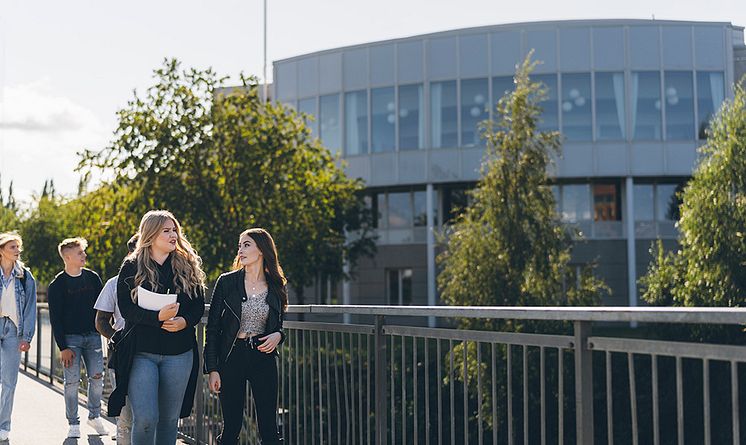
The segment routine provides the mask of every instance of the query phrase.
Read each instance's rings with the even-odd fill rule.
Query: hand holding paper
[[[177,294],[163,294],[150,291],[138,285],[137,292],[137,303],[141,308],[154,311],[159,311],[168,305],[177,303]]]
[[[160,309],[159,314],[159,321],[173,320],[178,312],[179,307],[179,303],[173,303],[168,305],[167,305]]]

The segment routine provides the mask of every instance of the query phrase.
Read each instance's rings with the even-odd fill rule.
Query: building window
[[[340,107],[339,98],[338,94],[321,96],[319,101],[320,109],[319,117],[320,133],[320,137],[325,147],[334,153],[339,151],[341,147]]]
[[[679,218],[679,209],[681,202],[678,194],[684,185],[680,183],[660,183],[656,184],[634,184],[635,238],[652,238],[665,237],[670,238],[678,236],[674,225]]]
[[[493,111],[495,109],[501,98],[513,92],[515,89],[514,79],[513,76],[498,76],[492,78],[493,107]]]
[[[724,78],[722,72],[696,72],[697,82],[697,99],[698,119],[699,121],[697,126],[699,139],[706,139],[706,131],[713,116],[718,111],[724,100]]]
[[[471,147],[484,145],[479,126],[481,122],[487,120],[489,116],[488,85],[487,79],[461,80],[461,145],[465,147]]]
[[[668,222],[674,222],[678,221],[680,214],[679,209],[681,202],[677,194],[680,190],[681,186],[677,184],[656,184],[656,217],[657,221]]]
[[[631,119],[632,136],[634,140],[658,140],[662,139],[660,83],[660,76],[658,72],[633,72],[631,76],[631,84],[630,84],[632,100]]]
[[[593,184],[592,187],[594,214],[594,221],[621,221],[620,202],[620,196],[617,184]]]
[[[559,131],[559,104],[557,92],[557,77],[553,74],[542,74],[532,76],[533,81],[542,83],[546,90],[545,100],[540,103],[542,109],[542,113],[537,124],[537,129],[542,132]]]
[[[317,118],[316,120],[317,113],[316,104],[317,102],[316,97],[311,97],[313,98],[302,99],[298,101],[298,112],[303,113],[307,115],[306,122],[307,127],[311,130],[312,134],[317,135],[318,132],[317,127]]]
[[[423,87],[422,84],[399,86],[399,107],[398,111],[399,123],[399,150],[410,150],[423,148],[425,136],[424,135],[425,128],[424,117],[424,102]]]
[[[411,194],[408,192],[400,192],[398,193],[388,193],[388,205],[387,209],[388,217],[388,228],[410,228],[413,224],[413,211],[411,201]]]
[[[368,104],[367,91],[360,91],[350,92],[345,94],[345,152],[349,155],[367,154],[368,150]]]
[[[449,81],[445,82],[435,82],[430,84],[431,132],[431,144],[433,148],[454,147],[458,146],[458,115],[456,81]]]
[[[386,222],[387,216],[386,212],[387,208],[386,203],[386,193],[377,193],[376,198],[373,202],[375,215],[377,216],[376,227],[382,229],[386,227]]]
[[[405,268],[401,269],[386,269],[388,296],[387,294],[388,304],[391,305],[412,305],[412,280],[413,272],[411,268]]]
[[[562,206],[562,220],[569,223],[574,223],[590,221],[591,217],[590,195],[589,190],[589,184],[568,184],[562,186],[561,190]]]
[[[394,88],[390,87],[371,89],[371,138],[372,152],[376,153],[381,152],[395,151],[395,134],[396,110],[394,92]]]
[[[695,137],[694,128],[694,105],[692,72],[684,71],[667,71],[664,76],[665,84],[664,90],[665,94],[666,126],[666,136],[667,140],[691,140]]]
[[[588,141],[592,139],[591,85],[590,78],[590,74],[562,74],[562,110],[563,134],[569,141]]]
[[[443,195],[443,212],[446,223],[453,221],[458,217],[471,202],[471,196],[469,193],[470,188],[463,186],[456,186],[444,188]]]
[[[599,140],[625,140],[625,95],[624,74],[620,72],[606,73],[608,72],[596,72],[595,78],[596,122],[596,138]]]

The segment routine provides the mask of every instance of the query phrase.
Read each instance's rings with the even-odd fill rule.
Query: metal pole
[[[637,306],[637,291],[636,268],[635,228],[634,195],[634,182],[632,176],[627,176],[625,182],[626,199],[627,257],[628,281],[628,303],[630,307]]]
[[[267,0],[264,0],[263,3],[263,100],[266,104],[268,100],[267,59]]]
[[[574,321],[575,384],[576,424],[576,443],[582,445],[592,445],[594,437],[593,410],[593,381],[592,352],[588,347],[587,340],[591,333],[591,322],[579,321]]]
[[[430,183],[426,185],[426,218],[427,230],[426,234],[427,240],[427,286],[428,306],[436,306],[436,275],[435,252],[435,243],[434,234],[436,221],[433,208],[436,202],[433,184]],[[435,317],[428,317],[428,327],[436,327],[436,321]]]
[[[383,332],[384,316],[376,316],[375,321],[375,420],[376,424],[375,437],[375,445],[386,445],[386,441],[388,426],[388,413],[386,405],[387,387],[386,373],[387,367],[387,343]]]
[[[201,383],[202,379],[200,375],[198,384],[203,389],[200,391],[195,391],[196,402],[195,405],[195,438],[197,443],[207,443],[209,439],[206,437],[204,425],[204,385]],[[203,357],[204,339],[204,332],[205,324],[199,323],[197,326],[197,340],[198,356]]]

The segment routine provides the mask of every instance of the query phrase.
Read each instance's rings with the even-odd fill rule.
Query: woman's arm
[[[213,371],[217,371],[218,363],[218,355],[221,332],[221,325],[220,320],[224,307],[223,276],[216,281],[213,291],[207,325],[205,330],[206,334],[205,345],[203,354],[204,366],[204,373],[209,373]]]
[[[30,271],[27,269],[23,272],[26,274],[25,295],[26,300],[24,309],[23,318],[24,323],[22,337],[23,340],[30,343],[35,333],[36,317],[36,306],[37,298],[36,283],[34,278]]]
[[[188,299],[189,303],[188,307],[182,316],[184,317],[188,327],[193,327],[199,324],[204,313],[205,304],[204,297],[204,290],[201,286],[197,291],[197,295],[192,299]]]
[[[134,279],[137,267],[135,263],[131,261],[125,261],[120,270],[117,282],[117,300],[120,311],[124,319],[129,323],[147,325],[156,327],[160,327],[162,323],[159,319],[159,312],[144,309],[140,307],[132,301],[131,294],[132,289],[135,288]]]

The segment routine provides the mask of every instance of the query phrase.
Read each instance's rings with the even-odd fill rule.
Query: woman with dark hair
[[[276,359],[277,353],[276,348],[285,340],[282,327],[288,299],[285,276],[279,263],[276,247],[270,234],[262,228],[251,228],[240,234],[237,257],[234,262],[234,271],[221,275],[215,284],[206,331],[206,344],[204,350],[204,371],[209,374],[209,387],[214,393],[219,393],[224,421],[223,431],[217,442],[223,445],[237,445],[242,426],[247,379],[251,387],[257,414],[259,434],[263,445],[274,445],[282,443],[277,425],[277,408],[278,380]]]

